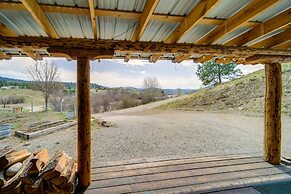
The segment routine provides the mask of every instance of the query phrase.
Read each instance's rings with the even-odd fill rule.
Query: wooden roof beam
[[[224,57],[215,59],[216,63],[221,64],[227,64],[235,60],[233,56],[228,56]]]
[[[200,57],[195,59],[194,60],[195,63],[203,63],[213,59],[215,57],[211,55],[204,55]]]
[[[51,24],[43,11],[36,0],[21,0],[22,3],[26,9],[27,9],[38,24],[44,31],[49,37],[55,38],[59,38],[59,36],[56,31]]]
[[[129,61],[131,57],[131,53],[126,53],[125,57],[124,58],[124,62],[129,62]]]
[[[140,19],[134,34],[132,38],[132,41],[139,41],[150,19],[153,14],[153,13],[155,9],[158,4],[159,0],[147,0],[145,5]]]
[[[189,54],[180,54],[176,56],[172,61],[174,63],[181,63],[183,61],[188,59],[191,55]]]
[[[227,19],[225,23],[223,23],[208,34],[195,43],[201,45],[209,45],[211,44],[228,33],[236,29],[240,26],[247,22],[261,13],[261,12],[270,7],[276,3],[281,0],[267,0],[269,1],[261,0],[254,0],[237,13],[228,19]]]
[[[4,60],[10,60],[11,58],[11,56],[7,55],[5,52],[1,51],[0,52],[0,60],[6,59]]]
[[[35,60],[42,60],[43,59],[41,55],[40,54],[36,52],[23,49],[20,49],[21,53],[22,53]]]
[[[158,61],[162,56],[163,55],[159,53],[155,53],[151,55],[149,61],[149,62],[154,63]]]
[[[217,3],[218,5],[219,0],[203,0],[199,2],[191,12],[180,24],[174,31],[170,36],[168,36],[164,42],[167,43],[174,43],[180,40],[183,36],[186,33],[194,27],[203,17],[205,15],[214,8]]]
[[[0,36],[0,48],[25,48],[29,47],[29,49],[45,49],[51,47],[61,47],[67,50],[81,48],[79,49],[98,50],[112,50],[116,52],[128,52],[151,53],[159,53],[164,54],[168,53],[191,54],[222,56],[248,56],[256,54],[264,54],[266,55],[271,54],[291,56],[291,51],[285,50],[279,50],[267,48],[260,48],[238,47],[228,46],[212,45],[202,46],[191,44],[173,43],[151,42],[142,42],[144,41],[135,42],[120,40],[97,40],[93,39],[71,38],[64,38],[56,39],[48,37],[30,37],[26,36],[14,38],[15,37],[6,37]]]
[[[257,25],[251,30],[231,40],[224,44],[226,46],[241,46],[263,35],[273,31],[280,28],[287,26],[291,21],[291,8],[290,8],[285,11],[267,21],[263,23]]]
[[[90,15],[92,28],[93,30],[94,39],[97,39],[98,37],[97,33],[96,18],[94,8],[95,10],[94,1],[95,0],[88,0]]]
[[[257,54],[259,55],[255,55],[248,57],[245,59],[246,63],[257,63],[255,64],[259,63],[264,64],[276,63],[280,63],[291,62],[291,56],[287,57],[289,56],[273,55],[261,55]]]
[[[291,26],[284,31],[280,33],[268,38],[256,43],[251,45],[250,47],[257,48],[272,48],[276,46],[286,42],[290,40],[291,38]]]
[[[17,37],[17,34],[5,25],[4,24],[0,22],[0,34],[4,36],[15,37]],[[18,50],[22,51],[20,52],[35,60],[42,60],[42,56],[37,53],[38,52],[33,52],[32,50],[25,48],[23,48]],[[2,57],[3,59],[3,55],[2,53]]]

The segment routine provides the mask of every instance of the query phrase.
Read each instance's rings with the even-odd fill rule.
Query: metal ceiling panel
[[[264,22],[279,14],[284,11],[290,8],[291,8],[291,0],[282,0],[280,1],[269,9],[267,9],[258,16],[253,19],[252,21],[263,22]]]
[[[201,0],[160,0],[154,12],[154,13],[158,14],[162,14],[179,15],[188,15],[200,1]]]
[[[227,19],[229,18],[239,11],[251,2],[253,0],[221,0],[210,12],[206,14],[206,17],[213,18],[223,19]]]
[[[251,41],[244,45],[245,46],[249,46],[261,41],[265,40],[266,39],[276,35],[284,31],[283,29],[279,29],[274,31],[273,31],[258,38]]]
[[[133,35],[137,24],[137,20],[135,20],[121,19],[108,17],[98,16],[97,19],[97,31],[99,32],[99,36],[101,39],[105,39],[124,40],[131,40],[131,38]]]
[[[89,16],[78,15],[70,14],[49,13],[48,13],[46,13],[47,16],[50,21],[60,36],[61,37],[83,38],[94,38],[93,34],[93,30],[91,25],[91,21]]]
[[[175,29],[179,24],[177,23],[169,23],[157,21],[150,21],[147,26],[141,38],[141,41],[146,41],[161,42],[165,40]]]
[[[0,22],[7,26],[7,27],[13,31],[19,36],[47,36],[45,33],[39,26],[35,21],[33,17],[27,11],[15,10],[1,10],[0,15]]]
[[[216,25],[209,25],[197,24],[197,25],[187,32],[178,42],[179,43],[194,43],[209,33],[217,27]]]
[[[88,7],[88,0],[38,0],[39,3],[44,4],[58,5],[65,6],[73,6],[84,7]]]
[[[244,33],[252,29],[251,27],[238,27],[238,28],[232,31],[226,35],[220,38],[212,44],[222,44],[230,40],[235,38]]]
[[[146,2],[146,0],[94,0],[94,4],[96,8],[103,9],[108,9],[113,10],[117,9],[118,10],[131,11],[142,12],[144,6]]]

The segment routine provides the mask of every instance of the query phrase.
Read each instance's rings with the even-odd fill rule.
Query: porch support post
[[[265,77],[266,82],[265,99],[265,118],[264,141],[264,160],[272,164],[280,164],[281,148],[281,112],[282,90],[281,63],[271,63],[265,65]]]
[[[78,121],[78,142],[77,146],[78,154],[78,163],[79,185],[81,188],[85,188],[89,186],[91,182],[91,122],[90,99],[90,68],[89,59],[86,57],[77,57],[77,99]]]

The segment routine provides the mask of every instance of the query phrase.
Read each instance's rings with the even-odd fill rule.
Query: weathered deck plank
[[[240,193],[238,194],[249,193],[258,194],[258,191],[251,187],[252,184],[276,180],[291,179],[291,169],[283,166],[275,166],[263,161],[263,158],[255,155],[249,155],[243,154],[241,155],[209,156],[198,158],[184,158],[166,159],[148,162],[143,162],[139,163],[137,160],[133,162],[126,162],[110,163],[109,166],[104,165],[93,168],[92,183],[85,193],[174,193],[211,193],[213,192],[222,194],[231,193]]]

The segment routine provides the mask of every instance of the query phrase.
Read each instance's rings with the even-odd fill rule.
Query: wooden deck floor
[[[261,156],[246,154],[240,154],[238,155],[227,155],[183,158],[178,158],[154,160],[139,160],[123,162],[110,163],[97,166],[92,169],[92,183],[85,193],[158,193],[214,193],[218,194],[235,193],[239,194],[246,193],[251,193],[256,194],[261,193],[252,187],[253,184],[271,181],[291,179],[291,169],[282,165],[274,166],[264,162]]]

